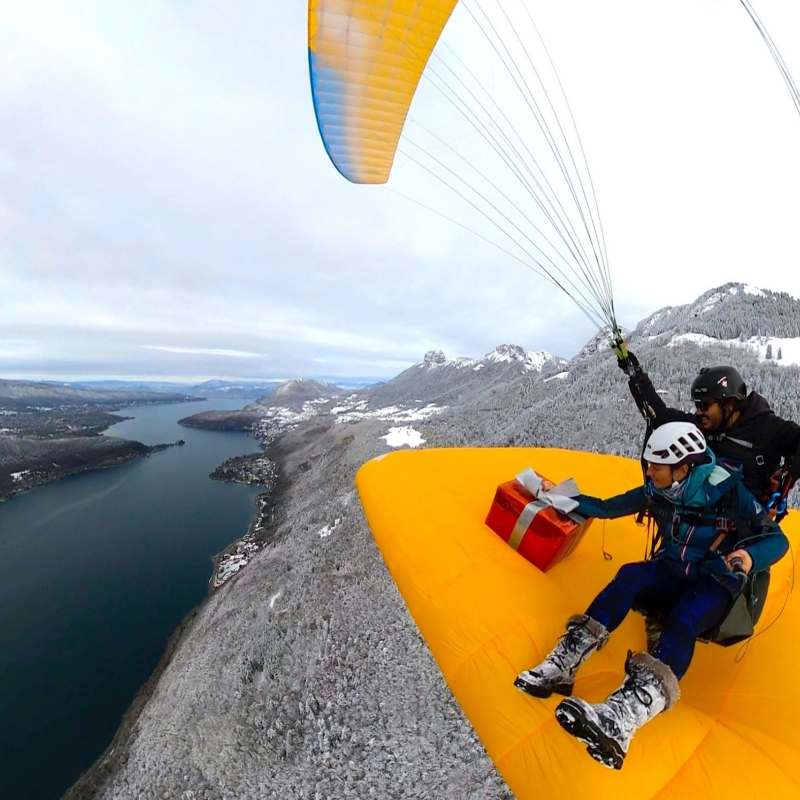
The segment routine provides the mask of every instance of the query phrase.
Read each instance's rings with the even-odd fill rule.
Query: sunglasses
[[[710,409],[712,405],[718,404],[718,401],[714,399],[707,399],[709,400],[698,401],[694,401],[695,406],[697,411],[705,412]]]

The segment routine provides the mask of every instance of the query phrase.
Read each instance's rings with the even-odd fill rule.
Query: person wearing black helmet
[[[640,365],[635,355],[627,350],[627,358],[618,358],[618,365],[629,375],[629,388],[648,425],[647,438],[654,429],[667,422],[678,421],[693,421],[705,434],[709,447],[718,458],[735,460],[741,463],[744,471],[744,485],[757,497],[766,502],[773,493],[772,476],[791,462],[789,477],[795,480],[800,474],[800,426],[775,415],[766,399],[755,392],[748,393],[745,382],[737,369],[731,366],[704,367],[691,385],[691,396],[695,406],[694,414],[667,406]]]

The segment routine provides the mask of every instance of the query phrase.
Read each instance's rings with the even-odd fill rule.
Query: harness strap
[[[675,528],[684,523],[698,527],[702,526],[715,527],[719,530],[719,535],[713,541],[708,549],[709,554],[716,552],[726,539],[732,532],[736,533],[739,540],[751,537],[753,533],[747,522],[734,511],[732,494],[736,489],[730,489],[717,503],[714,516],[688,513],[680,506],[674,507],[671,522],[671,536],[675,541]],[[639,519],[643,519],[645,513],[654,518],[654,507],[659,506],[665,510],[671,505],[665,501],[660,502],[655,497],[647,495],[647,506],[644,511],[640,512]],[[652,556],[661,537],[658,531],[650,551]]]
[[[737,534],[739,540],[749,538],[754,535],[752,530],[746,521],[739,516],[732,508],[726,510],[727,518],[730,523],[725,529],[721,530],[720,535],[717,537],[709,548],[709,553],[713,553],[721,546],[723,542],[732,531]]]
[[[777,490],[771,496],[766,505],[767,511],[767,518],[771,521],[780,520],[785,516],[788,496],[797,479],[787,472],[784,477]]]
[[[712,440],[719,441],[726,439],[733,443],[749,449],[754,449],[756,445],[752,442],[730,436],[724,432],[719,434],[710,434],[707,438]]]

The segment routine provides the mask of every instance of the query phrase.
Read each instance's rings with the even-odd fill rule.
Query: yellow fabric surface
[[[310,0],[308,22],[312,90],[319,127],[326,148],[333,162],[344,176],[355,183],[385,183],[388,179],[403,126],[417,86],[433,49],[458,0]]]
[[[681,684],[682,698],[670,712],[658,716],[637,734],[621,771],[608,770],[586,755],[585,747],[561,729],[552,714],[561,697],[540,700],[526,696],[512,686],[517,673],[540,662],[554,645],[569,615],[582,612],[623,563],[643,559],[647,533],[630,518],[605,522],[596,520],[574,552],[545,574],[514,552],[483,523],[497,487],[529,466],[554,481],[574,477],[583,493],[607,498],[642,484],[638,461],[558,449],[449,449],[394,452],[363,465],[355,480],[370,528],[403,597],[452,690],[518,800],[541,798],[641,799],[680,800],[742,796],[800,799],[800,604],[790,590],[800,525],[800,513],[792,511],[783,524],[793,551],[773,567],[770,593],[757,633],[748,648],[698,644],[693,663]],[[594,703],[601,700],[621,683],[627,649],[645,649],[642,617],[632,612],[604,649],[590,658],[580,670],[574,693]]]

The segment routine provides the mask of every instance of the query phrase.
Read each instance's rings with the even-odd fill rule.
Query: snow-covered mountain
[[[609,329],[605,329],[595,334],[583,347],[579,352],[571,361],[576,362],[591,358],[604,351],[610,351],[612,346],[611,341],[612,335]],[[625,339],[629,338],[630,332],[627,328],[621,327],[620,330]]]
[[[775,292],[740,283],[730,283],[708,291],[693,302],[685,305],[660,309],[639,323],[631,337],[632,346],[644,342],[653,342],[660,346],[675,346],[688,343],[705,347],[719,345],[744,348],[757,356],[760,361],[770,360],[781,366],[800,364],[800,301],[785,292]]]
[[[446,404],[482,391],[492,386],[523,377],[536,380],[559,371],[567,364],[566,360],[542,350],[530,351],[516,345],[502,344],[480,359],[473,359],[461,357],[449,358],[440,350],[428,351],[422,360],[385,384],[370,389],[364,394],[370,403],[387,405],[391,404],[420,402]]]
[[[310,379],[295,379],[282,382],[275,391],[260,399],[259,403],[266,403],[272,406],[279,406],[287,408],[299,408],[309,401],[319,401],[336,397],[344,393],[343,389],[331,383]]]

